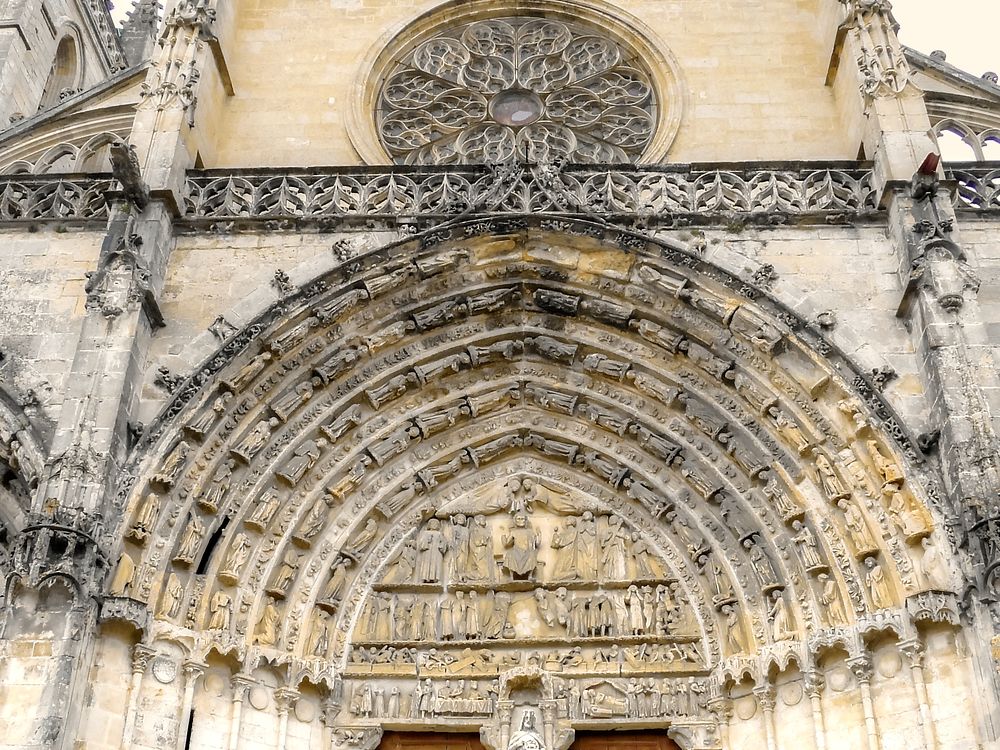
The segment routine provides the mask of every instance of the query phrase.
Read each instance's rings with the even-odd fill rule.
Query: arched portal
[[[521,218],[504,222],[464,222],[352,259],[300,290],[286,285],[282,301],[233,338],[181,388],[142,441],[125,488],[121,559],[110,585],[112,612],[139,625],[146,650],[161,640],[185,644],[189,674],[234,672],[230,747],[238,747],[244,697],[263,712],[269,702],[252,691],[274,682],[279,736],[288,730],[289,704],[306,698],[322,704],[334,747],[374,748],[388,730],[477,732],[489,748],[567,748],[577,731],[660,729],[683,748],[730,747],[729,729],[735,705],[765,705],[763,729],[774,735],[774,691],[817,674],[823,664],[870,663],[869,647],[889,641],[920,642],[920,628],[957,626],[950,578],[918,453],[870,382],[794,316],[762,293],[676,247],[594,224]],[[178,696],[182,727],[199,699],[193,688]],[[149,744],[140,727],[126,727],[126,743]],[[858,699],[874,712],[870,689]],[[144,698],[133,690],[130,711]]]

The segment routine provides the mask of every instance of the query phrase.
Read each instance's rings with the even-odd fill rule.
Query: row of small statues
[[[470,583],[499,581],[501,572],[510,580],[536,579],[543,564],[538,558],[546,546],[529,513],[515,511],[510,523],[497,530],[485,515],[475,515],[470,519],[462,513],[450,516],[447,527],[437,518],[430,519],[412,540],[408,541],[394,560],[385,579],[385,583],[442,583],[446,581]],[[614,515],[596,517],[590,510],[576,516],[567,516],[553,530],[546,545],[555,552],[552,570],[545,578],[555,581],[588,580],[620,581],[662,577],[664,569],[647,542],[638,531],[629,531],[621,517]],[[503,552],[495,552],[495,540],[499,542]]]
[[[585,670],[606,667],[616,672],[622,669],[644,671],[651,665],[658,669],[675,664],[704,665],[704,658],[696,641],[677,641],[669,643],[644,643],[631,646],[622,646],[616,643],[606,647],[587,648],[574,646],[565,650],[549,649],[543,657],[541,652],[514,651],[465,648],[458,652],[435,648],[419,649],[413,647],[373,646],[357,646],[352,649],[350,658],[352,666],[371,665],[419,668],[420,671],[470,673],[508,669],[520,666],[538,667],[554,672],[577,669]]]
[[[631,586],[626,590],[588,592],[570,591],[563,587],[552,590],[538,588],[515,602],[508,592],[488,592],[482,596],[476,591],[457,591],[439,596],[407,596],[374,591],[366,607],[366,615],[358,629],[359,640],[378,641],[451,641],[514,638],[515,632],[510,620],[510,607],[516,603],[529,612],[528,621],[543,624],[556,632],[570,637],[663,636],[690,630],[693,626],[688,609],[677,603],[678,587],[676,583],[669,586]],[[536,627],[537,635],[544,635],[544,629]]]

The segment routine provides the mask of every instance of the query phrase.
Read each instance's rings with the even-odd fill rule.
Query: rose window
[[[397,163],[418,164],[492,163],[518,160],[537,162],[562,158],[577,163],[622,163],[638,160],[652,140],[656,124],[656,101],[649,74],[636,64],[621,45],[588,29],[539,17],[480,20],[440,34],[416,46],[390,71],[379,97],[378,125],[381,141]]]

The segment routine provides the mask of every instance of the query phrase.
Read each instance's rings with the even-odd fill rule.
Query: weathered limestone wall
[[[49,226],[33,232],[23,229],[5,229],[0,232],[0,244],[5,250],[0,256],[0,349],[6,357],[0,367],[6,384],[23,398],[34,391],[47,418],[54,419],[58,413],[77,346],[86,303],[85,274],[95,268],[104,235],[103,231],[55,231]]]
[[[975,217],[961,216],[961,225],[963,247],[967,253],[972,270],[978,273],[981,283],[978,300],[989,340],[994,343],[994,357],[1000,357],[1000,220]],[[990,404],[994,418],[994,425],[1000,430],[1000,394],[994,389],[984,389],[984,393]]]
[[[677,59],[684,78],[686,106],[681,130],[668,156],[671,162],[802,159],[852,159],[859,149],[856,134],[844,130],[834,89],[824,86],[830,55],[815,2],[783,2],[713,0],[699,3],[626,2],[615,3],[661,39]],[[348,137],[347,117],[363,60],[373,46],[387,42],[387,30],[396,29],[441,3],[402,4],[391,0],[347,0],[291,6],[276,0],[242,1],[229,59],[236,95],[225,101],[214,153],[202,151],[206,166],[241,166],[355,164],[359,162]]]

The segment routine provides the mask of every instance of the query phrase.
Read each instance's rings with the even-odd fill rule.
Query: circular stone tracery
[[[424,164],[493,163],[519,158],[537,162],[562,158],[581,163],[623,163],[638,160],[652,141],[656,125],[657,102],[650,75],[628,59],[628,54],[617,42],[583,26],[547,19],[523,17],[480,20],[442,32],[417,46],[390,73],[378,99],[378,128],[380,139],[397,163]]]

